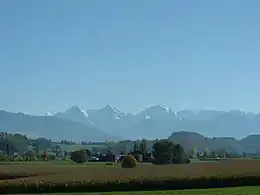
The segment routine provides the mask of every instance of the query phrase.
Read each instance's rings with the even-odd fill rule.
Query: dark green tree
[[[143,138],[140,144],[140,151],[143,156],[145,156],[147,152],[147,141],[144,139]]]
[[[87,158],[89,159],[92,155],[91,151],[88,149],[86,149]]]
[[[175,144],[171,141],[167,139],[162,139],[164,140],[160,140],[154,143],[153,148],[154,163],[157,164],[171,164],[172,162],[172,160],[175,154]]]
[[[87,161],[88,159],[87,153],[85,149],[81,149],[83,150],[78,150],[71,153],[71,160],[77,163],[83,163]]]
[[[138,141],[135,141],[134,144],[133,149],[133,153],[137,154],[138,153],[140,152],[140,147]]]
[[[183,148],[180,144],[178,144],[174,146],[174,153],[172,163],[177,164],[181,164],[185,163],[186,155]]]
[[[188,157],[183,148],[180,144],[175,145],[173,142],[167,139],[162,139],[164,140],[160,140],[154,143],[153,148],[154,164],[169,164],[173,163],[176,164],[189,163]]]

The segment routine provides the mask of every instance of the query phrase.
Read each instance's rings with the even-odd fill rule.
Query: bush
[[[124,168],[135,168],[137,163],[136,159],[131,155],[127,155],[123,160],[121,165],[123,169]]]
[[[2,155],[0,155],[0,161],[7,161],[7,160],[6,156]]]
[[[86,162],[88,158],[87,155],[86,150],[78,150],[71,153],[71,160],[77,163],[82,163]]]
[[[189,159],[185,159],[184,162],[186,164],[190,164],[191,162],[191,160]]]

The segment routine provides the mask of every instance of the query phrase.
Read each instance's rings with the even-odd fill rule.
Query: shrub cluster
[[[125,156],[123,160],[121,165],[123,169],[124,168],[135,168],[137,164],[137,160],[132,155],[128,154],[129,155]]]
[[[78,150],[71,153],[71,160],[77,163],[83,163],[87,161],[88,157],[86,151],[87,150]]]
[[[24,180],[19,183],[12,183],[8,184],[7,182],[0,184],[0,192],[4,194],[27,193],[60,193],[64,192],[68,193],[85,192],[97,192],[120,191],[124,191],[161,190],[185,189],[214,188],[218,188],[240,186],[250,186],[259,185],[260,181],[260,177],[258,177],[247,175],[242,176],[238,176],[224,177],[219,176],[215,177],[205,177],[190,179],[192,178],[159,178],[155,179],[141,178],[134,178],[129,180],[109,181],[104,182],[98,181],[73,181],[69,183],[59,183],[48,181],[49,182],[26,183]]]

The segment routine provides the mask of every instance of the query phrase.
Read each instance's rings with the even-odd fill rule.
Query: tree
[[[195,157],[196,157],[198,152],[197,151],[196,147],[193,147],[191,151],[192,156]]]
[[[161,140],[160,140],[154,143],[153,148],[154,152],[153,157],[154,155],[155,164],[169,164],[171,163],[174,156],[175,150],[175,145],[172,141],[165,139]]]
[[[92,154],[90,150],[88,149],[86,149],[87,158],[89,159],[90,158]]]
[[[110,151],[108,151],[106,155],[106,161],[111,162],[115,162],[115,155]]]
[[[130,154],[125,157],[124,158],[121,165],[123,169],[124,168],[132,168],[136,167],[137,163],[136,159],[131,155]]]
[[[43,160],[47,161],[48,159],[48,153],[45,149],[42,155],[42,160]]]
[[[143,155],[145,155],[147,151],[147,141],[144,139],[143,138],[140,144],[140,150]]]
[[[179,144],[176,144],[176,145],[171,141],[167,139],[163,139],[154,143],[153,148],[154,164],[169,164],[173,163],[176,164],[189,163],[188,157],[184,151],[183,147]]]
[[[218,157],[222,158],[226,158],[226,153],[227,153],[225,148],[221,148],[223,149],[220,149],[216,151],[214,152],[216,152]]]
[[[0,150],[5,152],[7,156],[8,155],[11,155],[15,152],[23,153],[27,151],[29,142],[26,136],[18,134],[13,134],[2,132],[0,132]]]
[[[28,151],[25,153],[25,160],[28,161],[32,161],[36,160],[36,156],[34,152],[35,151],[30,151],[32,150]]]
[[[174,154],[173,158],[172,163],[177,164],[181,164],[185,163],[185,159],[187,159],[187,156],[186,158],[185,153],[183,148],[180,144],[176,144],[178,145],[175,145],[174,150]]]
[[[64,160],[66,160],[67,155],[68,157],[68,152],[66,151],[64,151],[63,161]]]
[[[140,150],[139,145],[137,141],[135,141],[134,144],[133,149],[133,153],[135,153],[135,154],[140,152]]]
[[[81,149],[83,150],[78,150],[71,153],[71,160],[77,163],[83,163],[87,161],[88,159],[87,153],[85,149]]]
[[[11,152],[10,150],[9,143],[7,141],[6,148],[6,155],[9,156],[10,156]]]
[[[218,156],[216,152],[214,151],[212,151],[210,157],[213,158],[217,158]]]
[[[206,147],[204,150],[203,156],[204,158],[208,158],[210,156],[210,152],[208,148]]]

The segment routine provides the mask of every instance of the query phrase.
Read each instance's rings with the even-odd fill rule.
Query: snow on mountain
[[[90,109],[86,110],[75,106],[64,112],[56,114],[55,116],[73,121],[84,125],[93,126],[102,131],[108,133],[129,139],[133,139],[139,136],[140,137],[149,138],[166,137],[173,132],[183,130],[183,129],[202,133],[202,134],[210,136],[214,131],[214,137],[218,134],[229,135],[228,133],[234,129],[240,129],[241,133],[249,129],[253,132],[258,124],[257,122],[251,123],[252,120],[255,120],[255,114],[236,111],[201,110],[199,111],[185,110],[174,112],[171,109],[164,105],[154,105],[136,114],[125,113],[107,104],[105,107],[98,109]]]
[[[88,126],[92,126],[95,124],[89,120],[89,117],[87,111],[82,108],[76,107],[78,106],[74,106],[62,113],[61,112],[56,114],[55,116],[61,118],[70,120],[74,122],[77,122]]]
[[[170,111],[170,109],[168,107],[164,105],[161,105],[159,106],[165,110],[165,112],[169,113]]]
[[[85,116],[84,117],[88,118],[88,114],[87,111],[82,108],[80,108],[81,113]]]
[[[183,118],[177,114],[179,113],[177,112],[173,112],[173,113],[177,119],[178,117],[179,120],[183,120]]]
[[[0,131],[4,132],[8,131],[10,133],[20,133],[32,137],[40,137],[54,140],[55,141],[65,140],[82,141],[94,141],[117,140],[121,140],[122,138],[114,136],[109,133],[104,132],[94,126],[90,126],[82,124],[79,122],[74,122],[75,118],[69,118],[68,115],[71,117],[68,113],[73,113],[78,109],[67,110],[65,113],[60,113],[55,116],[51,117],[47,116],[34,116],[26,114],[20,113],[14,113],[0,110]],[[78,117],[77,121],[83,118]],[[81,112],[77,112],[79,117]]]
[[[47,114],[46,112],[44,116],[51,116],[55,115],[49,112],[47,112]]]
[[[154,105],[156,106],[151,106],[141,112],[142,113],[136,114],[139,115],[143,116],[147,116],[150,118],[148,119],[161,120],[173,120],[177,119],[176,115],[175,114],[171,109],[164,105]],[[148,118],[146,117],[145,117],[146,119]]]
[[[114,120],[114,119],[118,120],[122,117],[126,115],[126,113],[124,113],[115,108],[111,107],[113,106],[107,105],[103,108],[99,109],[91,109],[87,110],[87,113],[92,117],[98,115],[103,116],[101,117],[106,117]]]
[[[151,117],[147,115],[145,115],[145,119],[147,120],[151,119]]]

